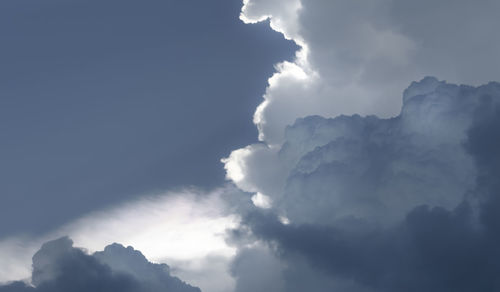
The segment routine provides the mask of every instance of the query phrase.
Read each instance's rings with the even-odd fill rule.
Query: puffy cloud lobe
[[[252,148],[243,156],[227,159],[242,170],[242,174],[235,183],[244,190],[265,194],[273,199],[273,205],[293,222],[315,222],[330,223],[351,216],[374,220],[381,224],[392,224],[402,219],[415,206],[425,204],[453,209],[462,201],[465,191],[475,187],[476,167],[472,158],[464,149],[463,144],[467,136],[467,130],[473,121],[474,112],[479,107],[481,97],[486,95],[495,96],[500,95],[500,85],[496,83],[478,87],[452,85],[428,76],[420,82],[414,82],[404,93],[404,102],[400,116],[383,120],[374,116],[362,117],[358,115],[337,117],[330,119],[314,116],[298,119],[294,125],[287,127],[285,135],[286,139],[282,147],[268,147]]]
[[[310,117],[298,120],[287,132],[288,139],[281,150],[282,157],[291,157],[296,163],[289,173],[286,184],[278,202],[292,221],[325,222],[348,216],[364,217],[385,222],[399,220],[416,205],[424,204],[453,208],[462,201],[463,191],[474,187],[475,167],[471,158],[462,147],[466,129],[471,122],[472,112],[477,99],[485,89],[472,90],[468,87],[438,83],[432,91],[414,96],[407,96],[401,115],[392,119],[380,119],[376,117],[343,116],[332,119]],[[435,83],[435,79],[427,78],[418,84],[414,84],[408,91]],[[498,90],[498,86],[492,86],[492,90]]]
[[[405,91],[401,114],[395,118],[383,119],[372,116],[341,116],[331,119],[314,116],[301,119],[287,129],[283,146],[275,152],[287,176],[279,193],[267,193],[274,198],[274,209],[251,212],[245,217],[245,227],[232,234],[234,238],[239,238],[242,246],[250,246],[242,238],[268,243],[269,250],[282,265],[276,272],[284,282],[282,291],[328,291],[376,292],[389,291],[496,291],[500,289],[500,282],[496,276],[500,270],[500,254],[497,248],[499,243],[500,185],[498,178],[500,174],[500,83],[491,83],[478,87],[452,85],[430,77],[414,83]],[[279,218],[284,212],[291,221],[284,225]]]
[[[374,227],[366,221],[358,221],[359,227],[346,229],[319,224],[282,225],[277,218],[270,214],[254,213],[247,220],[255,235],[278,244],[283,258],[290,259],[294,253],[305,257],[309,263],[336,276],[353,278],[361,284],[377,291],[497,291],[500,287],[500,282],[497,275],[500,270],[500,254],[497,247],[500,242],[500,235],[498,225],[500,184],[497,179],[500,174],[500,140],[497,135],[500,124],[500,106],[498,102],[499,94],[495,98],[486,94],[479,99],[479,105],[474,109],[472,125],[467,132],[466,149],[473,157],[478,169],[477,186],[461,204],[452,210],[439,207],[418,206],[411,210],[401,223],[394,227],[382,229]],[[479,201],[479,208],[475,211],[469,202]]]
[[[287,175],[283,171],[284,165],[277,155],[279,147],[270,147],[262,143],[248,146],[245,148],[233,151],[229,157],[221,160],[225,164],[226,174],[227,178],[232,180],[240,189],[249,192],[260,192],[264,194],[278,192],[283,186]]]
[[[398,1],[384,0],[366,1],[306,0],[294,1],[272,0],[268,1],[248,0],[244,2],[241,18],[248,23],[270,18],[272,27],[292,39],[302,47],[293,64],[285,63],[279,65],[276,75],[271,78],[263,102],[255,114],[255,120],[260,132],[260,138],[270,144],[280,144],[283,140],[283,129],[297,118],[310,115],[335,116],[342,114],[374,114],[385,117],[397,115],[401,105],[399,93],[412,81],[428,75],[434,75],[452,82],[477,85],[493,80],[498,80],[500,76],[499,61],[495,57],[500,47],[500,38],[495,31],[500,22],[495,12],[500,8],[499,1],[487,0],[476,3],[450,0],[417,2],[408,0]]]
[[[294,39],[298,38],[298,33],[297,31],[298,27],[292,24],[298,20],[298,13],[301,6],[300,0],[278,0],[274,1],[256,0],[243,0],[243,5],[240,17],[245,23],[255,23],[270,18],[271,22],[270,24],[272,28],[281,32],[289,39]]]
[[[226,245],[224,231],[235,226],[239,223],[238,209],[244,209],[253,204],[250,200],[251,195],[243,193],[232,185],[228,184],[209,192],[193,188],[189,188],[144,196],[143,198],[91,213],[48,233],[37,236],[20,236],[0,240],[0,256],[1,260],[0,283],[26,279],[31,276],[31,268],[32,256],[45,241],[67,235],[73,240],[76,246],[83,246],[90,252],[101,250],[112,242],[119,242],[127,246],[133,246],[153,262],[167,262],[175,275],[207,292],[229,292],[233,290],[234,282],[228,270],[231,259],[235,253],[235,248]],[[213,278],[221,279],[214,283]]]
[[[73,247],[73,243],[67,236],[59,239],[45,243],[42,247],[33,257],[32,287],[22,282],[16,282],[0,287],[0,291],[10,292],[25,291],[49,291],[53,292],[64,291],[155,291],[201,292],[199,288],[193,287],[170,275],[168,265],[151,263],[139,252],[130,247],[126,248],[118,244],[109,245],[104,251],[89,255],[82,250]]]
[[[414,83],[404,92],[401,104],[400,92],[411,82],[432,74],[452,82],[477,85],[500,78],[497,55],[500,39],[495,29],[500,23],[494,12],[500,8],[499,1],[398,1],[385,0],[363,1],[299,0],[289,6],[282,0],[244,0],[241,19],[253,23],[270,17],[272,27],[301,46],[293,63],[278,63],[276,74],[270,78],[262,104],[257,108],[254,117],[262,143],[234,151],[225,161],[228,178],[244,191],[264,194],[273,200],[272,208],[251,213],[246,217],[246,224],[232,234],[233,241],[241,247],[237,266],[254,265],[248,249],[274,255],[279,265],[266,265],[278,279],[274,291],[334,291],[357,292],[408,291],[495,291],[500,289],[495,276],[498,272],[497,231],[499,208],[496,161],[498,144],[492,137],[500,125],[494,121],[500,97],[500,84],[494,83],[478,87],[449,84],[430,77]],[[239,290],[252,275],[235,269]],[[262,242],[267,243],[268,249],[262,252]],[[285,225],[282,218],[290,219]]]

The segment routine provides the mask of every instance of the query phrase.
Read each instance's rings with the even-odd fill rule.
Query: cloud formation
[[[488,95],[497,96],[499,91],[497,83],[477,88],[450,84],[428,77],[419,82],[414,82],[404,93],[402,110],[399,116],[388,119],[372,116],[362,117],[358,115],[329,118],[314,116],[299,119],[285,130],[286,141],[279,147],[267,147],[262,144],[248,147],[249,151],[242,155],[236,150],[228,160],[228,177],[233,178],[231,170],[236,169],[243,175],[233,180],[241,189],[251,192],[258,192],[272,198],[274,206],[293,222],[331,222],[350,216],[369,218],[382,224],[389,223],[399,220],[416,205],[424,204],[453,208],[461,202],[464,190],[472,189],[475,183],[476,169],[473,159],[465,150],[462,145],[466,138],[481,96]]]
[[[475,3],[464,1],[334,1],[322,0],[272,1],[245,0],[240,18],[247,24],[270,19],[270,26],[301,46],[294,61],[280,63],[254,116],[261,142],[232,152],[228,158],[223,159],[227,177],[241,189],[268,198],[270,209],[256,209],[245,214],[242,226],[231,233],[232,242],[240,249],[234,266],[246,269],[233,269],[239,291],[247,291],[255,281],[279,291],[343,291],[350,292],[423,291],[496,291],[500,288],[495,276],[500,270],[496,263],[500,259],[495,249],[498,236],[495,228],[500,207],[495,196],[498,192],[498,142],[496,138],[500,123],[495,122],[500,100],[500,85],[489,81],[500,79],[500,68],[497,56],[500,40],[494,29],[500,22],[494,11],[499,11],[500,3],[488,0]],[[249,266],[277,276],[273,281],[249,272]],[[260,256],[268,260],[261,266],[252,260]],[[428,75],[436,76],[447,81],[441,81]]]
[[[104,251],[89,255],[82,250],[74,247],[72,240],[67,237],[59,239],[45,243],[33,257],[33,268],[31,280],[32,285],[28,285],[23,282],[16,282],[0,287],[0,291],[12,292],[37,291],[48,291],[52,292],[63,291],[119,291],[142,292],[146,291],[201,292],[199,288],[189,285],[177,278],[170,275],[169,268],[166,264],[152,264],[139,252],[130,247],[126,248],[118,244],[107,246]]]
[[[496,32],[500,22],[496,15],[500,5],[499,1],[487,0],[478,2],[443,0],[437,2],[428,0],[418,2],[407,0],[399,1],[383,0],[367,1],[297,0],[245,0],[240,19],[250,24],[267,18],[271,19],[271,27],[293,40],[301,47],[294,62],[283,62],[277,66],[277,72],[270,80],[263,102],[256,111],[254,120],[260,132],[260,138],[268,144],[279,144],[284,140],[283,129],[297,118],[312,115],[332,117],[342,114],[375,114],[382,117],[397,115],[401,107],[400,93],[410,82],[431,75],[456,83],[479,85],[500,78],[500,61],[495,57],[500,48],[500,38]]]
[[[500,128],[500,83],[491,83],[478,87],[450,84],[429,76],[405,89],[401,113],[394,118],[362,117],[357,115],[328,118],[313,116],[300,119],[286,129],[286,139],[282,146],[267,152],[281,168],[279,176],[259,177],[250,175],[266,165],[269,159],[253,160],[248,164],[240,164],[243,173],[249,173],[236,183],[241,187],[267,194],[273,201],[273,209],[256,209],[247,213],[242,227],[231,234],[240,247],[239,266],[245,266],[245,256],[254,243],[260,246],[255,252],[263,249],[275,257],[274,273],[280,275],[274,283],[281,283],[281,291],[302,291],[306,290],[327,291],[338,289],[345,291],[495,291],[500,289],[500,283],[495,275],[500,271],[500,256],[496,247],[500,238],[498,228],[500,205],[498,176],[500,172],[500,140],[497,133]],[[284,224],[281,216],[288,218],[290,223]],[[245,275],[238,273],[237,279],[245,279]]]
[[[201,276],[188,273],[190,283],[226,282],[221,286],[212,286],[210,291],[320,291],[370,292],[423,291],[495,291],[500,290],[498,242],[500,171],[498,130],[500,126],[500,83],[491,83],[477,87],[448,83],[426,75],[431,74],[455,82],[478,84],[500,77],[496,55],[500,42],[494,31],[499,21],[494,13],[499,7],[497,2],[488,0],[476,5],[463,1],[422,2],[377,0],[371,2],[312,0],[245,0],[240,19],[249,23],[270,19],[271,26],[301,46],[295,61],[278,64],[276,74],[271,78],[262,104],[257,108],[254,118],[261,142],[236,150],[223,160],[228,178],[242,190],[253,194],[222,195],[203,200],[184,193],[175,200],[152,200],[114,210],[113,214],[96,213],[62,229],[73,230],[77,242],[87,240],[91,248],[121,236],[164,261],[172,255],[163,252],[174,250],[188,251],[175,258],[181,269],[201,264]],[[80,286],[96,290],[153,291],[161,289],[196,289],[171,278],[168,266],[149,264],[142,255],[130,248],[114,245],[90,256],[73,247],[66,238],[45,245],[34,259],[33,287],[17,282],[4,286],[0,291],[48,291],[71,290],[68,282],[83,281]],[[226,243],[222,239],[223,232],[237,221],[234,212],[243,216],[242,224],[230,231]],[[184,233],[186,237],[163,251],[164,239]],[[211,269],[228,271],[235,279],[224,278],[227,274],[205,272]],[[224,270],[236,248],[237,252],[229,271]],[[405,90],[401,102],[400,93],[411,81],[420,79]],[[451,13],[447,8],[452,4],[458,11]],[[207,243],[208,248],[198,248],[199,242]],[[99,240],[88,240],[90,235],[97,235]],[[166,232],[177,226],[180,232]],[[49,253],[52,243],[57,252]],[[69,268],[60,269],[66,261]],[[464,36],[473,41],[465,43]]]
[[[245,196],[233,186],[226,186],[207,192],[191,188],[146,196],[139,200],[129,202],[107,209],[96,211],[39,237],[19,236],[0,240],[0,257],[2,261],[0,272],[0,282],[25,279],[31,277],[31,257],[43,243],[54,238],[69,235],[77,246],[85,247],[91,252],[97,251],[114,242],[119,242],[128,246],[133,246],[139,250],[149,259],[157,263],[167,262],[171,268],[171,273],[201,288],[205,292],[227,292],[232,291],[234,284],[228,269],[231,259],[235,253],[235,248],[228,245],[225,241],[225,229],[235,227],[239,220],[229,200],[241,201]],[[221,281],[214,282],[212,278],[217,278]],[[246,197],[250,202],[250,196]]]

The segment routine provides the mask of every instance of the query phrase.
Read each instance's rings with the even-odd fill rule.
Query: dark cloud
[[[82,291],[100,291],[141,292],[145,291],[200,292],[199,288],[193,287],[170,275],[168,265],[151,263],[139,252],[130,247],[125,248],[117,243],[106,247],[104,251],[89,255],[82,250],[73,247],[73,243],[69,238],[65,237],[44,244],[40,250],[33,256],[32,287],[22,282],[16,282],[0,287],[0,291],[5,292],[31,291],[35,292]]]
[[[292,266],[298,261],[304,260],[314,268],[318,269],[317,273],[326,272],[340,279],[351,279],[365,289],[369,288],[379,291],[473,291],[477,288],[481,291],[499,291],[500,281],[495,276],[500,270],[498,262],[500,258],[496,247],[498,243],[491,235],[499,233],[481,232],[473,227],[471,211],[468,205],[464,205],[451,212],[438,207],[432,209],[426,206],[417,207],[409,214],[404,222],[395,228],[385,229],[372,228],[367,222],[362,230],[343,230],[329,226],[308,224],[300,225],[284,225],[274,218],[255,216],[249,222],[255,235],[277,245],[280,258]]]
[[[231,268],[231,272],[236,278],[236,283],[235,292],[273,291],[282,291],[284,283],[281,279],[281,273],[284,267],[273,255],[270,251],[264,248],[247,248],[242,250],[241,250],[233,262]]]
[[[478,201],[481,210],[479,219],[489,233],[489,236],[495,238],[495,240],[500,240],[500,171],[500,105],[498,101],[499,96],[485,95],[481,99],[481,103],[476,112],[473,126],[469,129],[468,134],[469,138],[465,145],[467,150],[473,155],[478,166],[477,188],[474,193]]]
[[[375,117],[345,116],[329,119],[310,117],[298,120],[287,132],[288,141],[280,150],[280,158],[295,161],[282,196],[276,196],[277,206],[274,210],[249,212],[245,218],[246,228],[232,234],[234,238],[249,237],[266,242],[276,258],[283,263],[279,281],[285,281],[283,291],[372,291],[376,292],[417,291],[443,292],[448,291],[500,291],[500,252],[498,248],[500,241],[500,134],[500,84],[492,83],[477,88],[447,84],[432,78],[427,78],[406,90],[401,115],[391,119],[380,119]],[[292,223],[284,225],[278,216],[286,212]],[[390,220],[380,220],[390,215]]]

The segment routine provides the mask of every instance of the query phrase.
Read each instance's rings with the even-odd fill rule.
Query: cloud
[[[256,209],[247,213],[240,228],[231,234],[240,249],[239,265],[253,265],[256,270],[260,266],[244,256],[256,244],[274,257],[276,281],[282,286],[277,291],[301,291],[305,290],[330,291],[337,289],[344,291],[495,291],[500,289],[500,283],[495,275],[500,271],[500,254],[496,251],[500,238],[498,231],[500,206],[498,177],[500,173],[500,142],[497,134],[500,127],[500,82],[476,87],[450,84],[430,77],[411,84],[404,92],[401,114],[393,118],[363,117],[357,115],[328,118],[313,116],[300,119],[286,129],[284,145],[270,151],[286,178],[278,182],[275,176],[266,178],[243,177],[244,185],[270,196],[274,202],[271,209]],[[244,159],[242,168],[249,174],[263,166],[257,159],[246,165]],[[245,274],[236,273],[237,285],[244,285]],[[281,215],[289,219],[289,224],[282,224]]]
[[[409,291],[496,291],[500,288],[495,276],[498,272],[497,227],[500,204],[498,198],[498,142],[496,138],[500,125],[497,121],[500,85],[488,81],[500,79],[499,58],[500,39],[494,30],[500,23],[494,12],[500,8],[499,1],[394,1],[387,0],[359,1],[300,0],[290,2],[281,0],[245,0],[240,18],[247,24],[269,19],[272,27],[300,45],[295,60],[278,64],[254,117],[261,142],[234,151],[225,160],[226,176],[244,191],[264,195],[272,200],[272,208],[247,212],[242,225],[231,233],[231,242],[239,248],[238,266],[261,267],[245,254],[267,254],[274,263],[275,291],[344,291],[348,292]],[[234,274],[241,292],[257,281],[247,272],[235,269]],[[428,75],[438,76],[448,82],[441,81]],[[269,278],[261,277],[264,284]]]
[[[358,292],[423,291],[497,291],[500,285],[495,276],[499,273],[498,232],[500,155],[498,145],[500,84],[494,83],[477,87],[448,83],[426,75],[432,74],[453,82],[477,84],[498,78],[500,71],[496,57],[500,44],[495,29],[499,21],[495,14],[499,4],[489,0],[474,5],[464,1],[423,2],[376,0],[372,2],[312,0],[245,0],[240,18],[249,24],[269,19],[272,27],[301,46],[294,61],[277,64],[261,104],[253,115],[261,142],[234,151],[223,161],[228,177],[242,192],[229,187],[208,194],[191,190],[153,197],[89,215],[63,227],[50,235],[69,234],[77,244],[95,251],[112,242],[119,241],[140,249],[151,260],[171,263],[170,267],[148,263],[142,255],[130,248],[113,245],[91,256],[71,246],[66,238],[55,243],[71,268],[62,270],[60,264],[37,258],[33,276],[34,288],[17,281],[1,288],[16,291],[37,291],[50,284],[54,292],[76,275],[87,284],[114,289],[127,282],[127,289],[157,290],[172,282],[170,275],[179,276],[206,291],[335,291]],[[20,237],[0,241],[0,255],[6,255],[9,266],[19,268],[10,252],[17,256],[33,247]],[[420,79],[405,90],[401,100],[400,94],[411,81]],[[226,228],[233,228],[226,239]]]
[[[301,47],[293,64],[285,62],[277,66],[277,72],[270,80],[263,102],[256,111],[254,120],[259,130],[261,140],[273,145],[283,141],[283,129],[297,118],[312,115],[332,117],[342,114],[375,114],[382,117],[397,116],[401,106],[400,93],[411,81],[420,79],[428,75],[434,75],[451,82],[477,85],[500,78],[499,60],[495,57],[500,47],[500,38],[495,31],[500,22],[495,12],[500,8],[498,1],[488,0],[477,3],[447,0],[435,1],[394,1],[386,0],[364,1],[298,0],[291,1],[275,0],[246,0],[242,9],[241,19],[249,24],[271,18],[271,27],[293,40]]]
[[[282,291],[284,287],[284,282],[281,278],[281,272],[286,267],[278,260],[274,256],[269,250],[264,247],[255,247],[241,249],[238,255],[233,261],[231,268],[232,274],[236,277],[237,283],[234,292],[269,291]]]
[[[2,269],[0,269],[0,282],[27,279],[31,274],[31,257],[43,242],[66,235],[72,238],[77,246],[82,246],[93,252],[100,250],[114,242],[118,242],[137,248],[149,259],[155,262],[169,262],[171,273],[201,288],[206,292],[215,291],[231,291],[235,283],[228,271],[231,259],[235,254],[235,248],[225,243],[225,232],[227,228],[233,228],[239,223],[239,217],[229,202],[234,199],[234,205],[245,206],[238,201],[247,200],[251,205],[250,196],[229,185],[209,192],[193,189],[187,189],[146,196],[139,200],[127,202],[115,207],[94,212],[39,237],[19,236],[0,240],[0,255],[2,259]],[[222,279],[214,283],[213,278]]]
[[[294,225],[282,225],[278,220],[267,217],[255,216],[249,219],[254,234],[277,245],[281,257],[290,267],[303,260],[319,273],[329,273],[331,277],[347,281],[352,278],[357,285],[352,291],[361,291],[358,289],[371,289],[375,291],[472,291],[476,289],[483,291],[497,291],[500,283],[495,276],[500,268],[497,263],[499,259],[494,248],[498,242],[488,232],[484,233],[473,228],[470,210],[466,205],[450,212],[438,207],[431,209],[425,206],[420,206],[411,211],[403,222],[395,228],[377,229],[367,225],[363,231],[347,229],[340,229],[329,226],[312,224]],[[319,291],[333,289],[334,281]]]
[[[381,224],[391,224],[400,220],[417,205],[425,204],[453,209],[462,201],[465,191],[473,188],[476,182],[476,167],[473,159],[462,146],[467,136],[467,130],[474,120],[474,111],[478,108],[481,96],[487,95],[498,96],[499,86],[496,82],[483,87],[457,86],[429,77],[414,83],[404,92],[404,102],[400,116],[388,119],[372,116],[362,117],[358,115],[329,118],[314,116],[299,119],[285,130],[285,140],[282,147],[253,147],[242,157],[236,150],[228,160],[245,174],[233,181],[242,189],[251,192],[259,192],[271,198],[274,207],[292,222],[318,222],[329,223],[350,217],[370,219]],[[232,174],[228,170],[228,177],[232,179]]]
[[[130,247],[126,248],[118,244],[107,246],[104,251],[89,255],[82,250],[73,247],[73,242],[67,236],[59,239],[45,243],[33,257],[32,287],[19,281],[0,287],[0,291],[49,291],[53,292],[62,291],[159,291],[186,292],[200,292],[200,289],[189,285],[177,278],[170,275],[169,268],[166,264],[152,264],[139,252]]]

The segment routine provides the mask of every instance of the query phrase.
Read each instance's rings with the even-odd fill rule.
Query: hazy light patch
[[[170,258],[178,260],[201,257],[214,253],[228,256],[232,254],[231,250],[224,242],[223,234],[225,230],[237,224],[237,218],[233,215],[224,214],[224,205],[218,192],[205,195],[201,195],[190,192],[183,192],[164,195],[127,204],[109,211],[100,212],[83,218],[63,228],[62,233],[69,234],[74,240],[76,245],[84,246],[93,251],[100,249],[106,245],[115,242],[119,242],[125,245],[131,245],[142,252],[151,260]]]
[[[285,216],[279,216],[279,219],[282,224],[286,225],[290,224],[290,220]]]
[[[15,280],[24,280],[28,281],[31,274],[31,258],[38,247],[30,238],[22,236],[15,238],[7,238],[0,241],[0,257],[1,261],[0,276],[0,283]]]
[[[253,203],[255,206],[260,208],[267,209],[272,207],[272,200],[270,197],[263,194],[259,192],[256,193],[256,194],[251,197],[251,199]]]
[[[29,278],[31,271],[31,257],[40,247],[43,242],[66,235],[70,236],[75,241],[75,246],[85,248],[91,253],[103,249],[106,245],[117,242],[127,246],[129,245],[142,252],[151,262],[165,262],[171,266],[174,276],[177,270],[184,276],[193,272],[195,274],[186,278],[194,279],[191,284],[198,286],[205,292],[214,292],[223,290],[205,288],[206,285],[213,287],[205,277],[199,276],[203,270],[210,269],[210,258],[217,259],[219,266],[223,263],[229,264],[230,260],[236,253],[235,248],[227,245],[225,241],[225,229],[234,228],[239,222],[239,216],[228,214],[226,204],[221,197],[227,189],[222,188],[207,194],[193,190],[163,194],[132,202],[110,209],[92,213],[42,237],[34,239],[24,238],[13,238],[0,241],[0,256],[2,260],[2,269],[0,269],[0,282]],[[213,272],[224,273],[216,277],[230,278],[227,269],[220,268]],[[220,283],[223,287],[232,283]],[[190,272],[189,267],[198,267]],[[178,268],[175,263],[183,263]]]
[[[201,287],[203,292],[209,291],[214,292],[234,292],[235,280],[228,271],[230,267],[233,257],[212,256],[207,256],[207,257],[195,260],[183,261],[167,260],[171,268],[171,273],[179,277],[184,281],[191,283],[202,283],[198,286]]]

